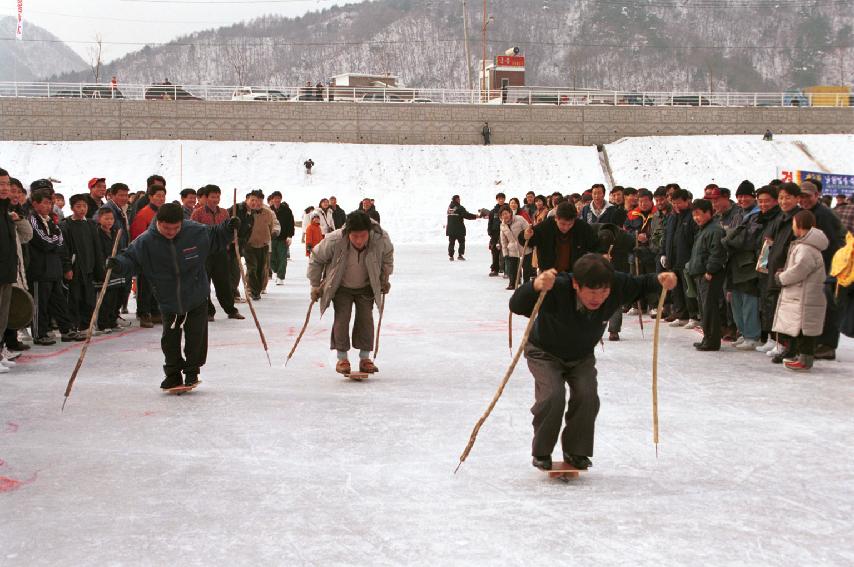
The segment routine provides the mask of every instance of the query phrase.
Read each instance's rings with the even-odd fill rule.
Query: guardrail
[[[854,94],[843,92],[810,92],[792,91],[781,93],[656,92],[583,90],[542,87],[514,87],[489,91],[392,87],[386,88],[323,86],[284,87],[278,86],[228,86],[156,84],[149,85],[117,84],[25,82],[0,82],[0,97],[145,100],[172,100],[303,102],[350,102],[375,103],[525,105],[580,106],[672,106],[721,107],[854,107]]]

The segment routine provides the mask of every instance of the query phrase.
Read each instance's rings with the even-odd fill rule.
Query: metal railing
[[[813,92],[791,91],[779,93],[679,92],[651,92],[584,90],[543,87],[514,87],[490,91],[393,87],[383,88],[328,86],[230,86],[155,84],[148,85],[116,84],[27,82],[0,82],[0,97],[78,99],[243,101],[292,102],[338,102],[428,104],[540,105],[555,106],[679,106],[712,107],[854,107],[854,95],[849,92]]]

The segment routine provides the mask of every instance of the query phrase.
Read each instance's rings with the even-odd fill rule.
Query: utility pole
[[[468,27],[467,4],[467,0],[463,0],[464,20],[464,35],[465,57],[468,89],[471,91],[473,88],[471,72],[471,64],[468,39]]]

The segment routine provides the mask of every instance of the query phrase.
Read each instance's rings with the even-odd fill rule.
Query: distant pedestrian
[[[306,172],[307,176],[312,174],[312,169],[315,164],[311,158],[310,158],[304,162],[305,170],[306,168]]]
[[[491,129],[489,126],[488,122],[485,122],[481,132],[483,139],[484,145],[491,145]]]

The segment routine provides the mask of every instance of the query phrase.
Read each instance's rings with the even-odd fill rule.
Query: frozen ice
[[[487,277],[489,260],[485,242],[470,246],[468,262],[448,262],[444,245],[399,244],[383,323],[377,375],[359,384],[336,375],[329,340],[331,311],[321,319],[315,309],[305,337],[287,368],[282,365],[309,306],[305,259],[296,243],[284,287],[272,285],[257,306],[275,364],[269,368],[252,321],[227,321],[220,310],[210,329],[210,353],[197,391],[178,397],[160,393],[159,329],[141,329],[95,338],[64,413],[59,412],[65,386],[80,349],[79,343],[31,349],[0,384],[0,565],[309,565],[442,564],[851,565],[854,561],[854,458],[851,453],[854,341],[844,338],[835,362],[818,361],[813,373],[795,374],[770,363],[766,355],[724,349],[721,353],[697,353],[690,347],[698,333],[665,326],[661,328],[659,457],[652,443],[651,386],[652,320],[646,319],[646,338],[641,338],[636,318],[626,317],[621,341],[597,349],[601,405],[592,470],[569,482],[550,479],[530,466],[532,380],[523,359],[468,458],[456,475],[452,474],[474,424],[485,409],[510,361],[505,280]],[[513,317],[514,344],[518,345],[526,319]],[[483,222],[470,223],[471,233],[486,231]]]

